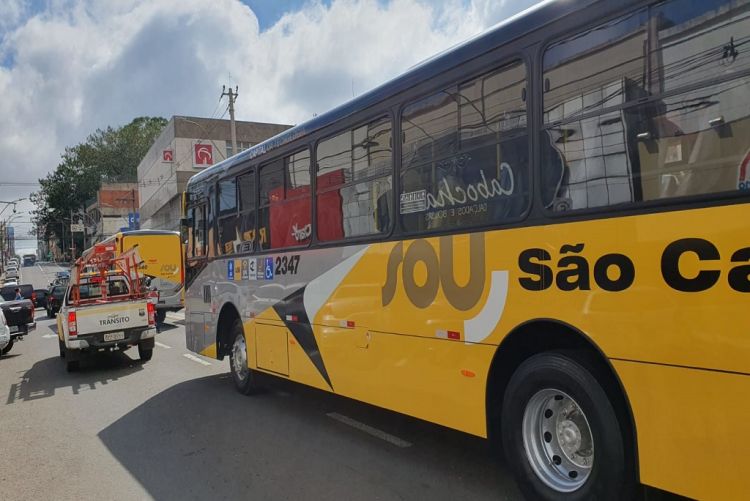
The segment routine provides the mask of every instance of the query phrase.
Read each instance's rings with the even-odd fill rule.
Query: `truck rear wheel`
[[[138,343],[138,351],[140,360],[145,361],[150,361],[153,355],[153,348],[151,347],[145,347],[142,343]]]
[[[7,346],[1,351],[2,355],[4,355],[8,353],[12,348],[14,344],[14,340],[12,339],[11,339]]]
[[[627,466],[626,447],[615,409],[592,369],[561,353],[548,352],[536,355],[523,362],[512,376],[504,395],[501,424],[503,444],[508,464],[512,468],[521,489],[528,498],[547,500],[626,499],[633,493],[634,483]]]
[[[231,337],[233,342],[230,354],[230,365],[232,377],[237,391],[244,395],[249,395],[257,392],[258,388],[254,371],[248,367],[248,355],[242,322],[237,318],[232,325],[231,332]]]

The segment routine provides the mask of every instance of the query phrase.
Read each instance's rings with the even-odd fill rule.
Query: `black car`
[[[0,301],[0,309],[5,318],[10,331],[10,343],[2,350],[2,354],[8,353],[12,348],[16,339],[21,338],[36,328],[36,323],[34,320],[34,306],[31,299]]]
[[[10,285],[0,288],[0,296],[3,300],[7,301],[11,301],[15,300],[16,296],[16,289],[19,289],[21,295],[23,299],[27,299],[34,302],[36,295],[32,284],[21,284],[19,285]]]
[[[57,285],[52,287],[49,291],[46,300],[46,306],[47,316],[51,318],[59,311],[67,288],[66,286]]]
[[[47,297],[50,292],[46,289],[34,289],[35,297],[35,306],[38,308],[46,308],[47,304]]]

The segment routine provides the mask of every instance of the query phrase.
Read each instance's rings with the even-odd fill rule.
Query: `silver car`
[[[11,337],[10,336],[10,330],[6,323],[4,314],[0,313],[0,356],[2,356],[3,350],[7,347],[10,342]]]

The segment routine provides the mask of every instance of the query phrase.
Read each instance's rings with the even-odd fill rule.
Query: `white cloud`
[[[12,61],[10,67],[0,67],[0,180],[34,181],[56,167],[64,147],[81,141],[97,127],[125,124],[138,115],[209,115],[216,107],[222,84],[239,85],[237,119],[289,123],[297,123],[327,110],[390,79],[414,64],[475,34],[535,1],[449,0],[430,2],[423,0],[333,0],[329,8],[318,2],[307,3],[303,10],[286,14],[276,25],[260,34],[255,14],[238,0],[133,0],[113,2],[105,0],[55,0],[48,3],[47,10],[31,15],[22,0],[0,0],[0,7],[6,15],[0,23],[0,61]],[[0,187],[0,201],[25,195],[26,189]]]

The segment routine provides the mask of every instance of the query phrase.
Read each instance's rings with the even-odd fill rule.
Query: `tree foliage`
[[[39,229],[46,238],[60,238],[68,231],[62,228],[70,222],[70,212],[78,212],[85,206],[86,202],[94,198],[102,183],[137,182],[137,166],[168,121],[162,117],[138,117],[128,124],[117,128],[98,129],[83,142],[66,148],[56,169],[40,180],[40,190],[30,196],[37,208],[34,213],[34,219]]]

